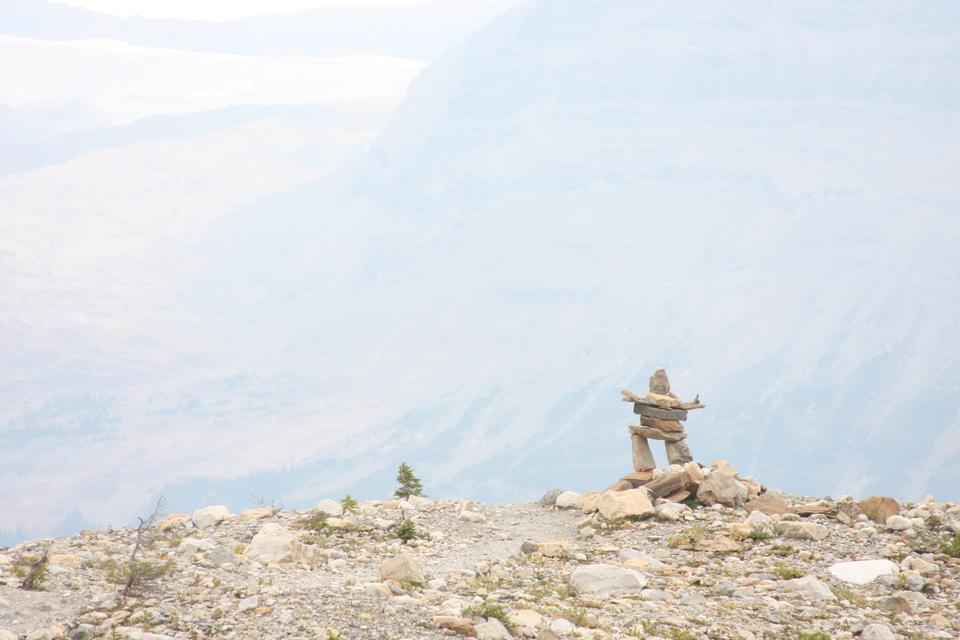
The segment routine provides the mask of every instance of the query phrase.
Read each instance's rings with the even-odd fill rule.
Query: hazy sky
[[[341,6],[348,7],[384,7],[422,4],[425,0],[205,0],[201,1],[193,0],[56,0],[58,3],[86,8],[125,17],[137,15],[153,18],[175,18],[197,20],[221,21],[264,14],[302,11],[319,7]],[[475,0],[481,3],[488,0]]]

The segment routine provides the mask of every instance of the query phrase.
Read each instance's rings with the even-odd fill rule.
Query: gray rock
[[[895,636],[888,626],[883,624],[875,623],[865,626],[860,634],[861,640],[895,640]]]
[[[687,410],[679,409],[665,409],[644,404],[634,403],[634,413],[638,415],[657,418],[667,420],[685,421],[688,416]]]
[[[829,533],[828,527],[813,522],[799,521],[782,521],[779,525],[778,529],[780,534],[787,538],[802,540],[812,540],[816,541],[823,540]]]
[[[249,611],[255,609],[259,606],[259,600],[258,596],[254,595],[243,599],[239,601],[238,606],[238,611],[243,612]]]
[[[655,506],[657,518],[666,521],[679,521],[682,513],[692,511],[689,507],[681,503],[666,502]]]
[[[520,549],[522,553],[527,554],[531,554],[538,551],[538,546],[535,542],[527,540],[522,543]]]
[[[573,491],[564,491],[556,497],[554,505],[558,508],[567,509],[580,508],[582,503],[582,498],[581,494]]]
[[[595,564],[578,568],[571,574],[570,583],[578,592],[586,594],[627,594],[640,593],[647,584],[647,578],[638,572],[607,564]]]
[[[784,583],[784,589],[789,592],[799,594],[809,600],[819,601],[824,600],[834,600],[835,596],[827,585],[814,576],[806,576],[800,578],[789,580]]]
[[[540,506],[552,506],[555,504],[557,497],[565,490],[557,488],[559,489],[551,489],[546,492],[541,498],[539,502]]]
[[[775,522],[771,517],[759,510],[753,510],[745,521],[748,524],[752,526],[755,531],[761,530],[765,530],[773,532],[775,529]]]

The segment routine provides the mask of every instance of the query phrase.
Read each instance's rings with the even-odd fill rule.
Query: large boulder
[[[571,574],[570,581],[572,587],[582,594],[631,594],[640,593],[647,584],[647,579],[638,572],[607,564],[596,564],[580,567]]]
[[[602,494],[598,508],[600,515],[609,520],[628,518],[643,518],[655,515],[656,511],[648,496],[646,489],[639,488],[622,491],[607,491]]]
[[[295,534],[277,523],[266,523],[253,538],[245,553],[246,557],[264,563],[277,563],[294,561],[294,551],[297,540]]]
[[[866,515],[870,519],[880,523],[885,523],[889,517],[899,514],[900,506],[898,502],[891,497],[885,496],[870,496],[860,501],[859,506],[860,512]]]
[[[215,505],[196,510],[192,516],[193,523],[198,528],[207,528],[216,526],[231,516],[230,510],[226,506],[220,505]]]
[[[748,492],[745,485],[732,475],[718,470],[709,474],[698,487],[697,498],[703,505],[710,506],[716,504],[732,507],[743,505],[747,498]]]
[[[567,509],[580,508],[582,503],[582,498],[581,494],[573,491],[564,491],[557,496],[555,502],[555,507],[561,509]]]
[[[838,580],[859,585],[865,585],[884,575],[896,575],[900,572],[898,565],[889,560],[881,559],[869,560],[852,561],[835,563],[828,568],[829,573]]]
[[[383,580],[391,579],[400,582],[407,582],[417,584],[422,584],[426,582],[426,577],[422,561],[418,558],[406,553],[402,553],[383,562],[379,568],[380,578]]]
[[[749,512],[758,511],[769,516],[776,515],[782,515],[793,512],[790,505],[783,499],[768,492],[760,495],[746,503],[743,507]]]

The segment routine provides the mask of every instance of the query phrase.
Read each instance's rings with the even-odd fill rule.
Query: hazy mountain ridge
[[[910,498],[956,486],[960,451],[960,360],[949,338],[959,334],[957,193],[956,44],[944,35],[955,14],[883,3],[864,10],[781,7],[746,12],[718,2],[707,6],[530,2],[511,12],[425,71],[369,152],[317,173],[297,167],[293,176],[262,176],[283,186],[243,198],[202,232],[178,239],[157,273],[127,282],[166,287],[161,303],[141,315],[117,315],[159,343],[155,356],[137,358],[141,378],[125,375],[126,349],[111,349],[110,332],[98,339],[105,369],[50,388],[48,401],[10,403],[2,437],[23,423],[45,432],[61,421],[78,426],[69,446],[50,451],[39,438],[22,451],[44,456],[56,513],[69,513],[76,494],[55,491],[65,484],[90,495],[127,485],[108,502],[81,505],[85,517],[101,522],[133,513],[157,491],[180,497],[183,507],[248,501],[252,477],[268,498],[304,505],[319,494],[349,491],[369,496],[401,458],[418,463],[433,494],[504,501],[529,499],[546,484],[596,486],[614,465],[629,466],[626,427],[633,417],[616,392],[643,386],[655,366],[666,366],[680,394],[700,393],[709,407],[689,423],[691,449],[698,459],[729,458],[747,472],[796,493],[883,492]],[[13,335],[25,367],[57,327],[36,335],[14,324]],[[57,369],[41,367],[10,397],[23,398]],[[22,499],[6,510],[24,514],[34,493],[24,475]],[[90,418],[61,398],[90,399]],[[102,464],[114,458],[131,462],[104,474]],[[58,471],[73,460],[82,481]],[[93,424],[109,433],[87,446]],[[220,189],[216,173],[202,191]]]

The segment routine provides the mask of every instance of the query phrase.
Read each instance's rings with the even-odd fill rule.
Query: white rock
[[[797,593],[809,600],[834,600],[835,597],[829,587],[817,578],[813,576],[807,576],[789,580],[784,583],[784,589],[789,592]]]
[[[647,584],[647,578],[638,572],[606,564],[595,564],[578,568],[571,574],[570,583],[577,591],[587,594],[627,594],[640,593]]]
[[[836,563],[830,566],[828,570],[832,576],[842,581],[859,585],[866,585],[882,575],[896,575],[899,570],[896,564],[888,560],[882,559],[853,561]]]
[[[883,624],[875,623],[865,626],[860,635],[861,640],[895,640],[895,636],[888,626]]]
[[[0,640],[17,640],[17,635],[10,631],[0,629]]]
[[[913,527],[913,522],[909,519],[903,516],[898,515],[894,515],[887,518],[886,523],[886,529],[893,531],[903,531]]]
[[[342,517],[344,510],[341,504],[335,500],[327,498],[320,501],[315,507],[315,511],[331,517]]]
[[[206,528],[216,526],[231,516],[230,511],[226,506],[220,505],[206,507],[195,511],[191,518],[196,528]]]
[[[514,611],[509,614],[509,619],[512,626],[536,629],[543,624],[543,618],[541,614],[534,610],[530,609],[523,609]]]
[[[477,640],[512,640],[512,636],[500,621],[492,618],[486,622],[476,625],[475,629]]]
[[[48,629],[40,629],[29,632],[26,636],[26,640],[53,640],[54,636]]]
[[[582,504],[582,498],[581,494],[573,491],[564,491],[557,496],[555,503],[556,508],[564,509],[581,508]]]
[[[245,552],[246,557],[264,563],[279,563],[293,560],[296,536],[284,527],[276,523],[266,523],[254,537]]]
[[[552,621],[550,625],[550,630],[555,634],[561,636],[567,636],[572,634],[578,627],[568,620],[561,618],[557,618]]]
[[[423,564],[420,559],[405,552],[402,552],[396,556],[385,561],[380,565],[379,572],[382,580],[391,579],[401,582],[408,582],[418,584],[426,583],[426,578]]]
[[[771,517],[759,510],[753,510],[745,521],[745,522],[753,527],[754,530],[767,530],[772,532],[775,527],[775,522]]]

